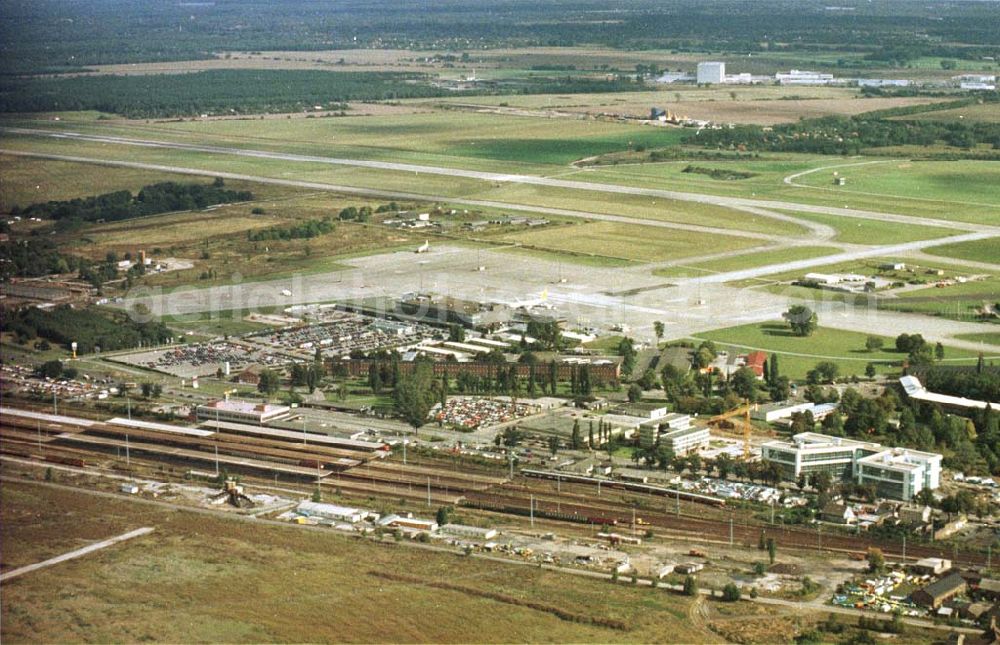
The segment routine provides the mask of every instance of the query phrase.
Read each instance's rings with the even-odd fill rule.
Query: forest
[[[499,82],[482,82],[474,89],[457,91],[438,86],[428,75],[391,72],[345,72],[306,70],[246,70],[213,70],[193,73],[120,76],[110,75],[68,77],[0,78],[0,112],[31,112],[93,110],[135,118],[168,118],[200,115],[282,113],[321,110],[347,112],[346,101],[369,101],[435,97],[456,95],[620,92],[648,89],[644,84],[622,77],[596,79],[576,77],[565,73],[556,75],[532,74]]]
[[[40,0],[4,3],[5,20],[0,21],[0,69],[7,73],[67,71],[100,64],[205,59],[221,52],[276,50],[306,51],[357,48],[395,48],[446,51],[472,51],[497,47],[599,45],[630,49],[664,49],[680,51],[725,51],[737,53],[772,51],[851,51],[867,53],[874,63],[910,61],[919,56],[944,55],[953,58],[979,59],[1000,54],[1000,7],[990,2],[954,2],[943,15],[932,5],[899,1],[856,3],[831,9],[821,0],[759,0],[749,12],[746,3],[735,0],[701,3],[690,0],[669,0],[657,3],[623,0],[610,7],[601,0],[554,0],[544,3],[521,0],[494,0],[490,2],[400,0],[389,7],[365,0],[286,0],[279,2],[216,0],[212,2],[166,3],[156,0],[65,2]]]
[[[211,184],[163,182],[145,186],[135,195],[126,190],[63,201],[54,201],[32,204],[22,208],[14,207],[11,212],[11,216],[34,217],[66,223],[74,223],[123,220],[175,211],[198,209],[217,204],[253,200],[253,194],[248,191],[237,191],[225,189],[222,178],[218,178]],[[63,228],[72,227],[64,223]]]
[[[387,72],[332,72],[312,70],[247,70],[212,70],[194,73],[120,76],[112,75],[65,77],[0,78],[0,112],[25,112],[91,110],[122,115],[131,118],[160,118],[201,115],[274,113],[311,110],[318,106],[328,110],[342,110],[344,101],[361,101],[444,96],[448,91],[431,85],[424,75]]]
[[[14,333],[19,340],[27,340],[36,336],[62,345],[68,350],[71,342],[78,342],[78,352],[82,354],[94,352],[98,348],[103,351],[127,349],[145,345],[167,343],[173,333],[161,322],[134,322],[126,314],[106,315],[91,309],[83,310],[64,305],[48,310],[44,310],[33,307],[20,310],[4,318],[1,330]]]

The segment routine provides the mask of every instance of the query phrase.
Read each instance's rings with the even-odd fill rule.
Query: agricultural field
[[[673,230],[606,222],[589,222],[573,225],[571,230],[563,227],[506,235],[502,239],[529,247],[589,255],[597,255],[643,262],[654,262],[701,255],[713,251],[734,250],[751,246],[756,242],[751,240],[679,230]]]
[[[838,365],[841,376],[863,375],[867,364],[874,362],[879,373],[899,370],[888,365],[905,359],[906,355],[891,350],[894,346],[894,338],[883,337],[884,350],[867,352],[865,345],[868,334],[824,327],[820,319],[820,327],[809,337],[796,337],[784,322],[771,322],[738,326],[697,334],[696,338],[714,341],[720,349],[730,348],[734,351],[744,352],[748,350],[757,349],[780,355],[781,371],[791,378],[801,380],[819,361],[830,361]],[[948,347],[945,358],[975,361],[975,353]]]
[[[608,642],[660,640],[665,630],[686,642],[721,642],[721,638],[687,616],[690,601],[676,594],[622,585],[609,595],[609,583],[521,566],[465,558],[458,568],[457,556],[387,545],[380,546],[330,534],[329,530],[265,525],[98,497],[79,491],[46,488],[26,483],[7,483],[0,489],[4,568],[30,563],[141,526],[154,526],[154,533],[48,569],[37,571],[5,585],[2,608],[4,642],[71,641],[251,642],[336,640],[345,642],[420,641],[447,642],[499,642],[522,641]],[[563,620],[549,612],[516,604],[531,601],[567,612],[619,620],[629,627],[621,630]],[[427,584],[397,581],[381,576],[400,572],[423,579]],[[459,589],[438,589],[429,585],[446,581]],[[502,595],[503,600],[485,597],[486,592]]]

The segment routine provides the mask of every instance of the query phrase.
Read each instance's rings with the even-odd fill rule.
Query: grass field
[[[666,277],[693,277],[713,273],[720,273],[776,263],[792,261],[834,254],[841,250],[835,247],[811,246],[797,246],[777,249],[763,248],[758,251],[709,261],[685,263],[667,268],[653,270],[654,275]]]
[[[924,251],[928,253],[941,256],[1000,265],[1000,239],[993,238],[975,241],[931,247]]]
[[[748,348],[759,349],[780,355],[780,366],[782,373],[793,379],[802,379],[819,361],[832,361],[838,365],[841,376],[863,375],[868,362],[875,362],[878,372],[899,371],[887,364],[905,359],[905,354],[885,350],[869,352],[864,348],[868,334],[823,327],[822,323],[812,335],[805,337],[794,336],[787,325],[782,322],[771,322],[738,326],[698,334],[697,338],[715,341],[720,347],[731,347],[738,351],[744,351]],[[975,359],[975,353],[949,347],[946,353],[946,359]],[[883,337],[884,347],[888,350],[894,346],[894,338]]]
[[[954,229],[933,226],[905,225],[893,222],[810,213],[797,212],[788,212],[796,217],[830,226],[838,231],[834,240],[850,244],[863,244],[867,245],[892,244],[937,238],[957,234]]]
[[[360,159],[378,159],[503,172],[562,176],[571,161],[640,146],[650,149],[673,146],[691,130],[659,128],[592,119],[548,118],[476,113],[463,110],[440,110],[427,113],[341,118],[192,121],[159,123],[83,120],[44,121],[4,120],[10,124],[116,135]],[[825,171],[802,177],[802,182],[817,182],[816,188],[785,185],[781,179],[794,172],[845,162],[837,158],[782,154],[780,159],[761,161],[698,161],[698,165],[754,171],[758,176],[742,181],[722,181],[681,172],[686,162],[603,167],[568,176],[593,181],[746,197],[782,199],[806,203],[854,207],[970,221],[991,221],[998,211],[994,190],[978,186],[995,175],[1000,162],[956,162],[963,172],[949,171],[934,179],[934,164],[912,164],[911,168],[931,169],[930,184],[940,186],[937,193],[912,189],[924,179],[924,173],[909,181],[889,181],[879,185],[875,194],[863,189],[869,169],[892,164],[876,164],[850,174],[846,191],[821,185],[829,179]],[[413,189],[413,175],[352,168],[337,169],[321,164],[280,162],[175,151],[122,148],[68,140],[50,141],[4,134],[0,138],[3,146],[23,149],[172,164],[343,183],[351,185]],[[483,182],[423,175],[419,184],[434,188],[436,194],[459,196],[483,190]],[[942,200],[970,201],[952,212]],[[866,160],[851,158],[850,163]]]
[[[293,642],[511,642],[544,641],[582,642],[655,641],[670,633],[673,641],[719,642],[721,638],[687,620],[688,600],[672,593],[619,586],[610,594],[610,584],[527,567],[502,564],[388,545],[380,546],[318,531],[254,524],[91,496],[82,492],[5,482],[0,490],[4,568],[31,563],[140,526],[155,526],[155,533],[85,557],[30,574],[4,585],[2,633],[4,642],[255,642],[270,641]],[[624,631],[560,620],[551,613],[477,595],[482,591],[504,594],[510,598],[624,621],[630,628]],[[449,582],[463,590],[443,590],[420,584],[383,579],[378,573],[404,573],[431,582]]]
[[[926,288],[900,293],[897,298],[880,301],[880,307],[893,310],[933,315],[962,320],[981,320],[995,323],[1000,322],[997,318],[981,318],[980,312],[985,304],[994,304],[1000,300],[1000,278],[995,277],[954,284],[941,288],[930,285]]]
[[[869,195],[879,197],[898,195],[911,199],[937,203],[939,211],[935,217],[940,219],[981,223],[995,223],[1000,215],[1000,161],[956,161],[940,162],[907,161],[873,164],[853,169],[849,167],[837,169],[846,179],[846,186],[833,188],[830,184],[830,172],[817,172],[797,178],[796,183],[819,188],[841,195]]]
[[[984,332],[982,333],[962,334],[957,336],[957,338],[974,342],[980,342],[991,345],[1000,346],[1000,332]]]
[[[684,231],[606,222],[588,222],[578,224],[508,235],[501,239],[533,247],[646,262],[653,262],[700,255],[713,251],[746,248],[755,244],[754,240]]]
[[[946,110],[932,111],[904,117],[895,117],[900,120],[910,120],[931,121],[952,122],[956,120],[973,121],[980,121],[990,123],[1000,122],[1000,112],[995,104],[985,103]]]
[[[0,154],[0,210],[6,211],[15,206],[23,207],[33,203],[54,200],[64,200],[120,190],[138,191],[142,186],[162,181],[178,180],[176,175],[128,168],[112,169],[92,165],[9,156]]]

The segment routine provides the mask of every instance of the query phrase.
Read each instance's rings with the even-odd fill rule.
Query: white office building
[[[721,62],[712,62],[700,62],[697,66],[696,79],[698,84],[721,84],[725,82],[725,63]]]
[[[819,472],[828,472],[836,478],[851,479],[860,484],[874,484],[880,497],[909,501],[923,488],[934,490],[939,487],[942,456],[938,454],[899,448],[887,448],[876,443],[853,440],[809,432],[794,435],[791,441],[767,441],[762,447],[762,460],[779,465],[786,479],[795,480],[802,474],[810,475]]]
[[[708,427],[688,427],[672,430],[668,430],[660,435],[661,444],[669,445],[675,455],[684,455],[701,450],[708,447],[710,439],[710,433]]]
[[[899,448],[894,448],[857,460],[854,479],[860,484],[874,484],[879,497],[908,501],[925,488],[933,490],[939,487],[942,456],[938,454]]]

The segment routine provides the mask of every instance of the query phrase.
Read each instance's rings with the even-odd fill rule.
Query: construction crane
[[[752,426],[750,419],[751,410],[757,410],[757,404],[745,400],[743,405],[709,419],[708,424],[712,426],[720,425],[724,421],[741,417],[735,423],[743,425],[743,457],[744,461],[748,461],[750,457],[750,446]]]

